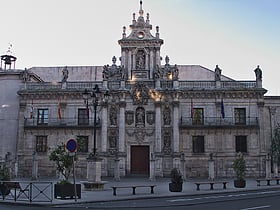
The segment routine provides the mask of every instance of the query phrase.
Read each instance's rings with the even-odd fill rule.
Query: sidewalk
[[[183,192],[169,192],[169,186],[170,178],[159,178],[154,181],[151,181],[147,178],[123,178],[119,181],[114,181],[113,178],[105,178],[101,181],[106,181],[103,191],[85,191],[83,185],[82,186],[81,199],[77,199],[77,202],[73,199],[68,199],[64,200],[58,199],[53,199],[52,202],[38,202],[34,201],[31,203],[27,201],[23,201],[3,200],[1,198],[0,204],[2,203],[30,205],[59,205],[77,203],[102,202],[118,200],[138,199],[149,198],[163,197],[178,196],[186,196],[208,194],[230,192],[240,192],[256,190],[271,189],[280,188],[280,185],[276,185],[276,183],[272,181],[271,186],[267,186],[264,181],[261,186],[257,186],[257,183],[255,179],[246,179],[246,188],[234,188],[233,183],[233,179],[216,179],[219,180],[228,181],[227,189],[223,189],[223,184],[218,184],[214,185],[214,190],[210,190],[210,185],[201,185],[199,191],[196,190],[196,186],[194,183],[197,181],[209,181],[206,179],[187,179],[183,184]],[[125,188],[117,189],[117,193],[114,197],[111,186],[134,185],[144,185],[147,184],[155,184],[156,186],[154,189],[154,194],[150,194],[150,188],[136,188],[136,193],[134,196],[132,193],[132,188]]]

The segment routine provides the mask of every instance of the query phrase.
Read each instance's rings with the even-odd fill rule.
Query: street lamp
[[[93,106],[94,116],[94,144],[93,153],[93,157],[96,157],[96,149],[97,151],[96,144],[96,113],[99,99],[102,98],[100,89],[99,88],[97,83],[91,92],[86,89],[84,90],[83,95],[84,102],[87,107],[87,113],[88,111],[88,105]],[[103,96],[105,100],[106,101],[107,101],[109,96],[108,91],[106,91]],[[91,103],[89,103],[89,100],[92,99]]]

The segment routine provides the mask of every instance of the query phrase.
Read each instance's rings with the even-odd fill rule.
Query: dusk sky
[[[170,59],[170,64],[185,65],[200,65],[213,70],[217,64],[222,70],[222,74],[237,80],[255,80],[254,70],[259,64],[263,74],[263,87],[268,90],[267,95],[280,95],[280,89],[278,85],[280,76],[280,0],[143,0],[144,17],[148,12],[150,16],[150,23],[154,26],[152,31],[154,35],[156,26],[160,26],[160,38],[165,40],[160,53],[163,58],[168,55]],[[16,68],[21,69],[39,66],[90,66],[110,64],[113,56],[120,57],[120,48],[117,41],[122,38],[122,26],[130,27],[133,12],[138,18],[139,0],[8,0],[0,0],[0,18],[1,22],[0,53],[5,55],[10,42],[12,46],[12,53],[18,58]]]

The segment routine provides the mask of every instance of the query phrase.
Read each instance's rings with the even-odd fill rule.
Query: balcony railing
[[[64,118],[60,119],[56,118],[46,119],[45,118],[44,123],[40,123],[40,120],[38,120],[35,118],[31,119],[25,119],[24,126],[27,127],[93,127],[94,125],[94,118],[91,118],[87,120],[84,119],[80,121],[76,118]],[[96,126],[99,127],[100,127],[100,119],[97,119]]]
[[[220,89],[218,88],[227,89],[251,89],[256,88],[256,81],[221,81],[219,86],[215,86],[217,85],[215,81],[179,81],[179,88],[183,90],[186,89]],[[77,90],[92,89],[97,84],[101,89],[103,86],[103,81],[95,81],[93,82],[67,82],[67,86],[63,87],[61,82],[53,82],[55,83],[48,82],[36,83],[32,82],[26,83],[23,87],[23,89],[30,90],[56,90],[64,88],[70,90]],[[116,90],[121,88],[120,81],[108,81],[108,88],[111,89]],[[162,89],[173,89],[173,81],[161,81],[160,85]],[[153,89],[155,88],[155,81],[142,81],[148,88]],[[125,89],[131,89],[137,81],[127,81],[125,85]]]
[[[217,127],[234,126],[238,127],[249,126],[257,126],[259,125],[258,118],[254,117],[250,117],[243,120],[245,121],[236,121],[235,118],[231,117],[227,117],[223,118],[219,117],[205,117],[202,119],[196,119],[189,117],[182,117],[180,122],[180,126],[183,127],[212,127],[210,126]]]

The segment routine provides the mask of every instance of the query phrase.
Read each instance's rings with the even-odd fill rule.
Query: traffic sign
[[[76,140],[72,139],[70,139],[67,141],[66,148],[70,153],[71,153],[75,152],[77,149],[77,145],[78,147]]]

